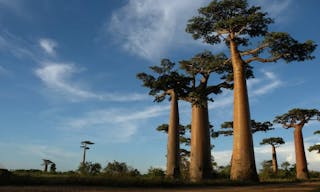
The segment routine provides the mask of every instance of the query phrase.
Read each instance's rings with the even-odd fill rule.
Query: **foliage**
[[[308,40],[304,43],[300,43],[296,40],[292,38],[289,34],[281,32],[270,32],[268,28],[269,24],[273,23],[273,20],[267,16],[267,13],[261,11],[261,7],[257,6],[249,6],[246,0],[213,0],[209,5],[198,10],[199,14],[188,21],[186,31],[192,34],[194,39],[202,39],[205,43],[212,44],[217,44],[224,42],[229,46],[230,41],[234,41],[238,47],[242,48],[251,46],[250,38],[263,37],[262,41],[253,41],[255,42],[261,42],[254,47],[251,47],[247,50],[240,50],[241,56],[251,57],[245,60],[246,65],[253,61],[266,62],[274,62],[280,59],[283,59],[288,62],[295,61],[302,61],[315,58],[310,54],[315,50],[316,46],[312,41]],[[267,58],[259,57],[270,53]]]
[[[154,177],[164,177],[165,175],[165,171],[163,170],[164,169],[151,167],[148,169],[147,176]]]
[[[222,53],[214,55],[209,51],[205,51],[195,55],[195,56],[188,60],[184,60],[180,61],[180,68],[186,72],[189,76],[191,80],[191,85],[188,90],[188,95],[186,100],[194,105],[198,105],[207,107],[207,101],[213,101],[213,99],[207,96],[213,93],[218,94],[222,92],[222,88],[226,88],[228,89],[233,87],[233,85],[229,83],[226,79],[231,70],[230,69],[230,65],[228,60],[226,56]],[[209,78],[212,73],[219,74],[221,82],[215,85],[208,85]]]
[[[275,176],[272,170],[272,160],[266,160],[261,163],[262,167],[262,168],[259,172],[259,174],[260,178],[265,180],[265,179],[274,177]]]
[[[100,173],[101,169],[101,165],[99,163],[85,162],[86,163],[82,163],[79,165],[78,172],[84,175],[98,175]]]
[[[140,174],[140,172],[136,169],[133,168],[129,166],[124,162],[112,161],[114,162],[109,162],[105,168],[103,170],[104,174],[111,176],[139,176]]]
[[[271,122],[267,121],[263,122],[259,122],[254,120],[251,120],[251,129],[252,133],[254,133],[262,131],[267,132],[265,131],[273,130],[273,124]],[[220,135],[229,136],[233,135],[233,121],[228,121],[221,124],[221,129],[224,129],[222,130],[217,131],[213,134],[216,134],[218,136]]]
[[[50,166],[50,172],[52,173],[56,173],[56,164],[54,163],[53,162]]]
[[[298,125],[302,126],[307,123],[311,120],[320,120],[320,111],[316,109],[303,109],[295,108],[291,110],[290,109],[287,113],[275,117],[274,123],[278,123],[283,125],[284,128],[292,128]],[[314,118],[316,119],[311,119]]]
[[[260,145],[263,145],[268,144],[273,146],[276,147],[280,145],[285,143],[283,139],[284,138],[278,137],[269,137],[271,138],[266,138],[261,141],[263,142],[260,142]]]
[[[320,153],[320,144],[316,144],[311,146],[308,148],[309,153],[310,152],[315,151],[317,151],[317,153]]]
[[[153,96],[155,97],[154,101],[159,102],[163,101],[168,94],[169,94],[168,90],[172,90],[176,93],[179,98],[184,97],[185,97],[187,86],[190,82],[190,79],[181,74],[180,75],[176,69],[174,69],[175,63],[172,62],[168,59],[162,59],[160,65],[161,66],[155,66],[149,67],[156,76],[144,73],[139,73],[137,74],[137,78],[143,81],[143,86],[150,88],[149,95]]]

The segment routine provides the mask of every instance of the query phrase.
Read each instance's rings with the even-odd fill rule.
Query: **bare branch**
[[[254,49],[248,50],[249,51],[244,51],[239,54],[242,56],[251,55],[255,54],[264,49],[268,47],[268,44],[264,44]]]

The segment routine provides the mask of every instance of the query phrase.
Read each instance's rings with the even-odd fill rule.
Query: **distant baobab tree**
[[[43,164],[42,164],[44,167],[44,172],[47,172],[48,170],[48,165],[54,163],[50,160],[46,159],[41,159],[43,160]]]
[[[274,123],[277,123],[282,124],[283,127],[287,129],[290,128],[294,128],[294,142],[295,146],[296,166],[296,178],[299,179],[308,179],[309,175],[307,167],[307,162],[305,154],[303,137],[302,130],[302,129],[306,123],[307,124],[310,120],[320,120],[320,111],[316,109],[303,109],[295,108],[282,115],[278,116],[275,117]]]
[[[81,146],[79,147],[83,148],[83,156],[82,165],[85,165],[86,151],[86,150],[91,149],[87,146],[89,145],[93,145],[94,143],[90,141],[82,141],[81,144]]]
[[[284,138],[278,137],[269,137],[271,138],[267,138],[263,139],[261,143],[259,144],[262,145],[268,144],[272,146],[272,165],[273,173],[276,174],[278,173],[278,166],[277,161],[276,148],[280,145],[285,143],[283,139]]]

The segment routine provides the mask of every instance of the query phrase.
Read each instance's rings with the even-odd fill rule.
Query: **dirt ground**
[[[257,192],[291,192],[289,191],[298,192],[309,192],[311,191],[316,192],[320,192],[320,181],[318,182],[292,183],[290,184],[270,184],[266,185],[246,186],[226,186],[212,187],[214,186],[206,187],[180,188],[172,188],[174,189],[166,188],[131,188],[116,188],[94,187],[89,187],[67,186],[36,186],[20,187],[12,186],[0,187],[0,192],[139,192],[143,191],[162,192]]]

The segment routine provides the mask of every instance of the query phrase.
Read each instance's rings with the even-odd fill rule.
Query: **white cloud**
[[[86,99],[94,99],[106,101],[116,101],[120,102],[127,101],[132,101],[143,100],[147,98],[148,95],[135,93],[122,95],[114,93],[106,93],[98,94],[84,89],[79,85],[74,84],[71,82],[73,75],[80,72],[81,70],[77,68],[74,64],[66,63],[42,62],[42,66],[34,71],[36,76],[42,80],[42,81],[49,89],[66,97],[72,101],[76,101]]]
[[[253,89],[252,96],[263,95],[267,93],[269,93],[273,90],[281,86],[284,83],[279,79],[278,79],[276,75],[272,72],[268,71],[264,71],[263,73],[266,78],[266,79],[268,82],[264,85],[254,90]]]
[[[39,40],[39,44],[40,46],[48,55],[52,56],[56,55],[56,53],[55,49],[58,45],[56,41],[52,40],[52,39],[43,38]]]
[[[129,52],[149,60],[157,60],[176,48],[180,49],[184,47],[199,46],[208,46],[198,41],[193,40],[190,34],[185,33],[185,28],[188,20],[198,14],[197,9],[208,4],[210,0],[200,0],[196,1],[190,0],[129,0],[128,3],[113,13],[110,21],[107,26],[109,32],[115,35],[116,38],[122,47]],[[282,18],[284,18],[283,14],[291,4],[291,0],[284,0],[280,2],[276,0],[263,0],[259,1],[252,1],[251,4],[257,4],[262,6],[263,10],[267,11],[271,17],[276,18],[281,21]],[[223,44],[215,46],[215,50],[222,50],[225,48]]]
[[[281,164],[281,163],[285,161],[287,161],[291,164],[295,164],[295,160],[294,143],[291,141],[287,142],[276,149],[279,168]],[[257,167],[257,169],[261,169],[261,162],[265,160],[270,160],[272,159],[271,152],[271,146],[267,145],[263,145],[263,146],[254,147],[255,155],[255,159]],[[315,170],[320,171],[319,165],[320,161],[320,154],[314,152],[310,152],[306,149],[313,144],[309,143],[311,142],[305,142],[305,148],[306,156],[308,164],[308,169],[311,170]],[[229,150],[215,151],[214,149],[212,153],[219,166],[220,165],[228,165],[230,162],[232,152],[233,151]],[[308,138],[304,139],[308,141]]]
[[[209,0],[200,0],[196,1],[190,0],[174,0],[176,1],[168,0],[130,0],[126,5],[113,13],[108,28],[109,32],[115,34],[124,49],[143,58],[151,60],[158,59],[168,52],[175,46],[183,47],[191,43],[197,44],[197,41],[192,40],[191,36],[185,32],[185,27],[188,19],[195,15],[198,8],[205,4]]]
[[[286,19],[287,18],[285,14],[287,13],[292,3],[292,0],[280,0],[282,1],[276,0],[265,0],[253,1],[251,0],[251,4],[253,4],[261,6],[262,10],[266,11],[271,18],[275,18],[276,19],[275,23],[284,22]]]
[[[99,133],[99,137],[103,137],[105,141],[114,142],[125,142],[129,140],[136,132],[139,126],[145,121],[149,119],[168,114],[169,106],[157,106],[149,107],[142,109],[136,109],[132,110],[124,109],[109,109],[92,111],[85,114],[83,116],[66,120],[65,125],[63,126],[70,128],[74,131],[88,130],[92,132],[93,131]]]

